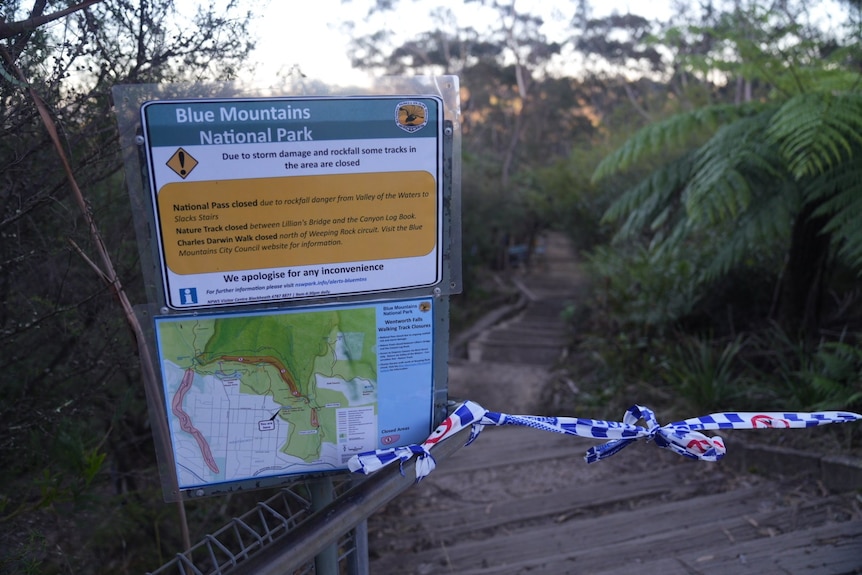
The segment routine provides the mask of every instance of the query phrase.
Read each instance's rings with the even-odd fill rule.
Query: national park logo
[[[399,127],[404,130],[411,133],[418,131],[427,124],[427,116],[428,108],[424,103],[416,101],[402,101],[396,105],[396,122]]]

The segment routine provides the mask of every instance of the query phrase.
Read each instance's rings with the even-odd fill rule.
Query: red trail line
[[[289,387],[292,395],[296,397],[300,397],[300,393],[296,384],[286,367],[279,359],[271,356],[229,356],[225,355],[214,359],[213,361],[228,361],[242,363],[249,363],[253,364],[260,363],[266,363],[272,365],[278,371],[281,378]]]
[[[213,456],[210,447],[202,434],[192,423],[190,416],[184,412],[182,406],[185,395],[191,387],[195,375],[195,371],[191,369],[187,369],[184,374],[183,378],[179,387],[172,399],[172,413],[179,419],[180,425],[182,430],[192,435],[198,444],[205,462],[210,470],[214,473],[219,473],[219,469]]]

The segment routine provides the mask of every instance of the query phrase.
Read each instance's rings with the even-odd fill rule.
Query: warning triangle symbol
[[[185,179],[198,164],[198,161],[182,148],[179,148],[171,157],[166,164],[170,168],[182,178]]]

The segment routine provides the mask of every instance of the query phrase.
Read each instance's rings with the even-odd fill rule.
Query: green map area
[[[221,481],[281,473],[296,466],[338,467],[342,462],[340,454],[352,442],[368,443],[373,450],[376,436],[377,392],[377,345],[375,308],[351,308],[325,311],[176,319],[158,322],[158,334],[172,438],[180,477],[187,475],[189,483]]]

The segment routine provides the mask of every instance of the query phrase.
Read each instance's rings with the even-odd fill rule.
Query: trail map
[[[430,426],[431,352],[432,333],[430,301],[405,302],[348,307],[332,307],[319,311],[168,317],[157,320],[157,334],[171,437],[180,489],[271,476],[343,469],[352,454],[420,439]],[[400,387],[402,401],[379,403],[381,380],[390,393]]]

